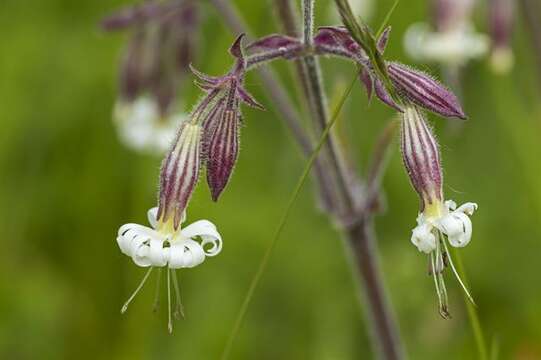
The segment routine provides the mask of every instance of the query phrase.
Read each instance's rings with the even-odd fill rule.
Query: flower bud
[[[228,182],[237,158],[239,146],[239,114],[233,110],[225,109],[210,138],[208,152],[207,175],[207,180],[211,193],[212,199],[216,201]]]
[[[178,228],[181,222],[183,213],[192,194],[199,177],[201,150],[201,126],[186,122],[180,126],[174,145],[163,162],[160,177],[159,205],[158,209],[157,220],[163,223],[169,222],[172,216],[174,230]]]
[[[466,117],[456,96],[444,86],[426,74],[420,71],[411,69],[403,65],[396,63],[388,63],[388,71],[391,81],[399,93],[416,104],[426,109],[446,117],[457,117],[463,119],[467,118]]]
[[[417,107],[412,105],[407,105],[404,109],[401,132],[401,150],[404,164],[413,186],[419,195],[421,202],[421,212],[423,212],[428,216],[437,215],[441,214],[443,197],[442,190],[442,173],[440,161],[439,150],[437,142],[423,115]]]

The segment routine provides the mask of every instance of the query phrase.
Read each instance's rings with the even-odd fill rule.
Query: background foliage
[[[0,286],[0,357],[15,359],[155,359],[159,358],[214,359],[220,354],[251,278],[304,163],[255,75],[248,77],[247,86],[269,110],[265,113],[245,108],[242,150],[233,181],[218,204],[212,203],[205,187],[200,186],[190,206],[189,220],[207,218],[217,223],[226,243],[221,255],[192,270],[180,272],[186,319],[177,323],[173,336],[167,335],[165,307],[156,316],[150,312],[154,286],[148,286],[123,318],[118,311],[144,272],[117,250],[115,232],[125,222],[146,222],[145,211],[155,204],[159,157],[135,154],[121,145],[110,117],[116,94],[117,65],[126,36],[103,34],[96,25],[104,15],[128,1],[3,0],[0,9],[3,36],[0,45],[0,174],[0,222],[3,232]],[[462,253],[487,339],[500,349],[500,358],[541,359],[541,289],[539,279],[541,180],[541,112],[533,56],[520,19],[515,32],[516,67],[509,76],[495,77],[484,61],[471,64],[464,73],[464,106],[470,120],[461,124],[432,117],[442,145],[447,197],[459,202],[476,201],[481,206],[474,217],[474,240]],[[355,359],[370,356],[370,345],[357,300],[358,295],[336,230],[315,207],[309,186],[295,208],[255,297],[232,353],[234,359]],[[387,212],[377,220],[380,251],[388,286],[411,359],[475,359],[475,347],[458,284],[449,281],[453,319],[445,322],[438,316],[432,280],[426,275],[426,259],[408,242],[419,204],[403,170],[396,146],[385,181]],[[376,135],[393,113],[378,102],[368,104],[362,88],[357,85],[345,109],[340,129],[356,157],[352,160],[363,167]],[[216,75],[229,68],[230,60],[224,54],[233,37],[207,3],[201,47],[196,66]],[[401,37],[409,23],[423,19],[428,11],[425,1],[403,1],[392,17],[393,32],[386,57],[406,62]],[[268,1],[234,1],[258,36],[275,31]],[[328,92],[343,88],[355,70],[346,62],[323,60]],[[370,23],[376,28],[393,1],[380,1]],[[327,1],[317,2],[317,25],[328,23]],[[275,67],[295,95],[288,66],[279,64]],[[192,88],[185,95],[188,108],[199,94]],[[479,15],[478,28],[487,29]]]

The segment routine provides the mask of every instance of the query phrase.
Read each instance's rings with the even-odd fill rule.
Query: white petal
[[[445,204],[448,210],[450,210],[454,211],[457,207],[457,205],[455,201],[451,200],[447,200],[446,202],[445,200]]]
[[[161,249],[164,239],[163,235],[150,228],[137,224],[125,224],[118,230],[117,242],[122,252],[128,256],[130,256],[137,265],[145,267],[150,265],[161,266],[165,265],[163,258],[163,254],[158,254],[157,249]]]
[[[156,239],[151,239],[149,245],[149,251],[148,256],[149,260],[153,266],[161,267],[166,265],[168,259],[166,259],[163,245],[163,241]]]
[[[413,229],[412,233],[411,242],[417,247],[420,252],[429,253],[436,249],[436,240],[435,236],[432,232],[432,227],[428,224],[425,223],[418,226]]]
[[[182,235],[187,238],[192,238],[200,236],[202,240],[201,245],[204,251],[207,256],[215,256],[221,251],[222,247],[222,240],[221,236],[218,232],[214,224],[207,220],[200,220],[193,223],[188,226],[181,231]],[[210,244],[213,246],[208,249],[205,249],[205,245]]]
[[[120,227],[118,233],[117,242],[122,252],[128,256],[132,256],[136,247],[134,244],[137,243],[137,244],[150,238],[159,238],[162,236],[152,229],[142,225],[130,223],[131,224],[126,224]]]
[[[135,264],[141,267],[147,267],[152,265],[152,261],[151,263],[149,256],[148,258],[149,252],[149,247],[147,243],[141,243],[137,248],[132,258]]]
[[[470,242],[472,234],[472,224],[470,218],[465,214],[457,211],[450,215],[460,225],[460,231],[454,233],[448,234],[448,239],[450,244],[455,247],[464,247]]]
[[[203,249],[200,244],[190,239],[186,239],[181,241],[175,242],[171,245],[169,256],[169,268],[173,269],[184,268],[189,268],[194,267],[202,263],[205,258],[205,254]]]
[[[475,203],[468,202],[460,206],[456,211],[456,212],[460,212],[470,216],[473,215],[474,211],[476,211],[478,207],[479,206]]]
[[[152,228],[156,229],[157,225],[157,219],[158,207],[154,207],[150,209],[149,209],[147,213],[147,217],[149,222],[152,227]]]

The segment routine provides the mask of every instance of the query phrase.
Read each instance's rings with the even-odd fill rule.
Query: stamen
[[[447,292],[445,287],[445,283],[443,282],[443,278],[442,274],[435,271],[432,272],[438,298],[438,307],[440,315],[445,319],[451,318],[448,310],[448,303]],[[430,257],[433,270],[435,268],[435,256],[438,256],[431,252]]]
[[[168,330],[170,334],[172,334],[173,328],[171,312],[171,295],[170,276],[170,272],[168,268],[167,270],[167,288],[168,308]]]
[[[152,310],[155,314],[159,309],[160,302],[161,276],[161,268],[158,268],[158,272],[156,284],[155,293],[153,304],[153,310]]]
[[[150,267],[140,283],[131,296],[130,296],[121,309],[121,314],[124,314],[127,310],[129,305],[144,285],[149,276],[153,269],[153,267]]]
[[[445,251],[449,254],[447,258],[447,259],[452,270],[456,278],[461,286],[467,297],[470,302],[475,306],[477,306],[470,293],[460,277],[454,265],[451,257],[446,244],[445,241],[443,242],[445,249]]]
[[[169,270],[172,272],[173,277],[173,281],[176,297],[176,301],[174,315],[175,319],[179,320],[181,316],[183,319],[184,317],[184,311],[183,306],[181,300],[180,289],[178,280],[177,276],[177,272],[173,269]]]
[[[443,273],[438,274],[438,278],[440,285],[440,289],[442,290],[443,296],[443,302],[440,308],[440,315],[445,319],[450,319],[451,317],[448,307],[448,296],[445,283],[444,280]]]

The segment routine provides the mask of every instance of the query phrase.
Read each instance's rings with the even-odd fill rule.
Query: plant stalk
[[[275,78],[273,72],[261,66],[258,71],[267,91],[269,96],[273,101],[296,142],[299,146],[304,156],[307,157],[312,153],[313,149],[312,141],[303,128],[300,122],[301,117],[292,103],[287,93]],[[318,159],[314,166],[314,177],[318,184],[318,189],[321,205],[326,210],[335,208],[335,200],[333,194],[333,183],[328,173],[324,171],[322,163]],[[228,0],[209,0],[223,17],[227,25],[236,34],[245,33],[248,35],[246,26]]]

